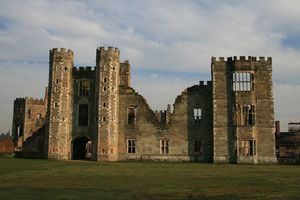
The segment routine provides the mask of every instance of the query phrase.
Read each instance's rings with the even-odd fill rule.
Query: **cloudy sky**
[[[267,56],[273,56],[273,76],[276,119],[281,121],[281,126],[285,130],[289,121],[300,121],[300,24],[300,0],[216,0],[212,1],[204,0],[131,0],[125,1],[89,0],[83,1],[45,0],[1,0],[0,5],[0,132],[5,132],[11,129],[12,118],[13,100],[18,97],[32,96],[42,98],[48,79],[48,58],[49,50],[55,47],[63,47],[72,49],[75,54],[75,66],[95,66],[95,49],[99,46],[114,46],[120,48],[122,60],[129,59],[132,66],[132,86],[141,94],[145,96],[152,109],[165,109],[167,104],[173,104],[176,97],[186,87],[196,84],[201,80],[210,80],[210,56],[232,56],[236,55]]]

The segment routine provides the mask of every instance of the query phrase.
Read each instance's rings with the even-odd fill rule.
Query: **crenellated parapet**
[[[87,77],[93,78],[95,74],[95,67],[87,66],[81,66],[79,67],[73,67],[73,78],[74,78]]]
[[[211,60],[211,66],[213,70],[218,71],[224,69],[231,70],[229,71],[240,70],[256,70],[258,69],[263,70],[267,70],[271,71],[272,69],[272,57],[259,57],[251,56],[245,57],[247,56],[242,56],[236,57],[238,56],[235,56],[231,57],[212,57]]]
[[[107,51],[114,52],[120,54],[120,50],[118,48],[109,46],[110,47],[104,47],[102,46],[97,48],[97,53],[100,52]]]
[[[61,48],[52,48],[54,49],[50,50],[50,53],[57,53],[66,54],[64,53],[72,54],[73,56],[73,51],[71,49]]]
[[[45,106],[46,104],[45,99],[40,98],[42,99],[40,99],[31,97],[25,97],[26,103],[32,105],[40,105]]]
[[[232,57],[212,57],[212,62],[219,62],[236,61],[247,61],[264,62],[270,62],[271,64],[272,60],[272,57],[263,57],[247,56],[249,57],[243,56],[234,56]]]

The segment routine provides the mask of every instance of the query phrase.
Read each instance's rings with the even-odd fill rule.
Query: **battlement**
[[[31,97],[25,97],[26,102],[27,104],[36,105],[45,105],[45,100],[44,99],[40,99]]]
[[[73,77],[74,79],[81,78],[93,78],[95,73],[95,67],[87,66],[81,66],[79,67],[73,67]]]
[[[14,101],[14,103],[19,103],[25,101],[27,99],[23,98],[19,97],[20,98],[16,98]]]
[[[245,57],[247,56],[242,56],[236,57],[238,56],[234,56],[232,57],[212,57],[212,62],[223,62],[232,61],[230,62],[235,61],[246,61],[263,62],[267,62],[272,63],[272,57],[259,57],[251,56]]]
[[[15,104],[17,104],[26,102],[26,104],[37,105],[45,105],[45,101],[44,99],[40,99],[31,97],[26,97],[24,98],[16,98],[14,101]]]
[[[84,72],[94,72],[95,71],[95,67],[89,66],[81,66],[77,67],[73,67],[73,72],[81,72],[79,73]]]
[[[61,48],[52,48],[54,49],[50,50],[50,53],[65,53],[72,54],[73,56],[73,51],[71,49]]]
[[[100,47],[97,48],[97,52],[106,51],[115,52],[119,54],[120,52],[120,50],[118,48],[109,46],[110,47],[102,47],[104,46]]]
[[[205,84],[205,81],[199,81],[199,86],[211,86],[212,85],[212,81],[207,81]]]

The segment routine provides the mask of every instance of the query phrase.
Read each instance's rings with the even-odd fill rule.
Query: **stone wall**
[[[131,88],[127,87],[121,87],[120,92],[120,111],[119,146],[119,159],[123,160],[130,159],[172,160],[199,161],[212,161],[212,115],[211,92],[211,84],[207,85],[197,85],[189,88],[176,98],[174,106],[174,110],[170,117],[170,121],[164,124],[159,120],[154,112],[150,108],[145,99]],[[194,113],[194,108],[201,108],[202,112],[202,118],[200,124],[195,124]],[[136,112],[136,118],[133,124],[128,124],[128,109],[134,108]],[[128,140],[134,140],[136,145],[135,153],[128,153]],[[168,141],[168,152],[164,154],[161,150],[161,140]],[[201,152],[195,152],[195,141],[201,141]]]
[[[274,111],[272,87],[272,62],[271,58],[265,59],[263,56],[258,59],[255,57],[245,57],[241,56],[240,58],[234,57],[227,58],[227,62],[224,58],[212,58],[213,99],[214,109],[214,162],[227,162],[250,163],[272,163],[276,162],[275,152],[274,125]]]

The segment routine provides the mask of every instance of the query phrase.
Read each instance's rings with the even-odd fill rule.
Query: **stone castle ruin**
[[[29,98],[16,99],[14,103],[13,130],[14,141],[19,150],[18,154],[27,157],[40,157],[52,159],[87,159],[99,161],[140,160],[198,161],[220,163],[275,163],[274,110],[272,87],[272,58],[240,57],[219,58],[211,57],[211,69],[212,81],[203,82],[185,89],[175,100],[172,111],[170,105],[165,111],[155,111],[151,110],[145,99],[130,86],[131,67],[128,61],[121,62],[119,49],[111,47],[99,47],[96,51],[96,67],[74,67],[74,56],[72,50],[54,48],[50,50],[49,83],[45,98],[40,100]]]

